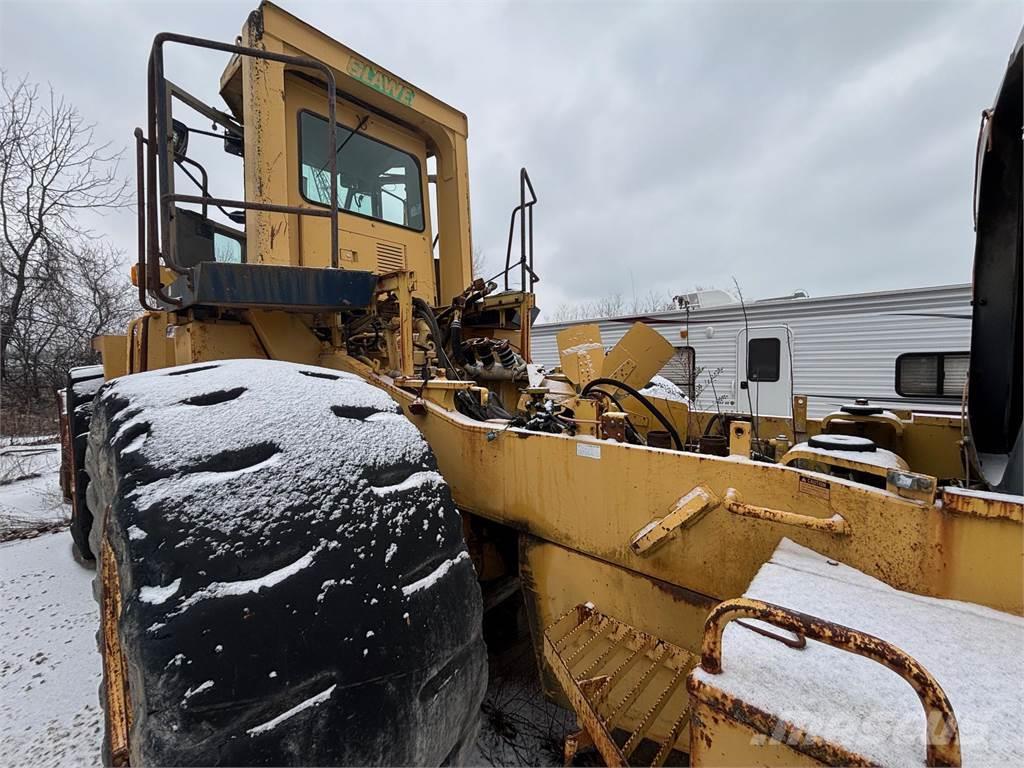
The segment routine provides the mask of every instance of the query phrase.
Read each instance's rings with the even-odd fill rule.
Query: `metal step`
[[[576,712],[581,730],[566,740],[565,751],[566,765],[570,764],[577,750],[585,746],[595,746],[607,766],[628,766],[632,757],[646,756],[650,765],[662,766],[688,726],[689,700],[685,683],[687,674],[699,661],[698,657],[681,648],[601,613],[590,603],[578,605],[551,624],[544,632],[543,650],[545,659]],[[645,740],[649,743],[641,754],[636,751]]]

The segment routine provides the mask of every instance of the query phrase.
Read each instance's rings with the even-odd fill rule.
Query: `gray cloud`
[[[469,115],[474,240],[495,268],[503,260],[509,210],[517,198],[517,170],[527,165],[542,198],[536,214],[541,306],[591,299],[611,292],[684,291],[698,284],[729,288],[734,274],[750,298],[806,288],[812,295],[969,281],[973,244],[970,209],[973,158],[979,111],[990,104],[1022,20],[1020,3],[787,3],[507,4],[294,2],[288,9]],[[236,35],[252,3],[18,3],[0,3],[0,63],[9,73],[49,82],[98,124],[102,138],[128,146],[132,128],[144,118],[146,54],[156,31],[171,30],[228,40]],[[174,79],[213,100],[223,59],[191,54],[170,59]],[[96,226],[132,254],[135,221],[128,213],[106,216]]]

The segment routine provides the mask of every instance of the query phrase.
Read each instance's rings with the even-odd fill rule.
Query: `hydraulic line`
[[[437,353],[440,360],[447,370],[447,375],[452,379],[457,378],[457,369],[452,363],[444,349],[443,338],[433,311],[426,301],[418,297],[414,297],[412,301],[414,314],[419,314],[427,322],[433,336]]]
[[[590,381],[581,392],[581,396],[585,396],[594,388],[601,385],[609,385],[622,389],[632,396],[639,402],[653,415],[669,433],[677,449],[681,451],[685,450],[683,443],[677,431],[674,427],[646,397],[633,387],[618,380],[602,377]]]
[[[626,411],[622,406],[618,399],[611,393],[607,390],[596,387],[589,391],[598,393],[608,397],[621,412],[626,413]],[[632,434],[635,438],[637,443],[645,446],[647,442],[642,439],[638,431],[632,421],[626,416],[625,421]]]

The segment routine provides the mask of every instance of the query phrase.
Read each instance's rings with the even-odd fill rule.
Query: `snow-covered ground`
[[[0,541],[17,530],[36,528],[48,523],[59,523],[67,520],[68,508],[64,506],[57,476],[60,463],[60,443],[46,443],[39,445],[14,444],[0,446]]]
[[[80,567],[72,558],[69,533],[65,530],[43,534],[36,538],[0,544],[0,766],[94,766],[100,763],[101,716],[97,696],[101,670],[96,645],[97,610],[91,594],[92,572]],[[0,499],[8,502],[6,488],[0,488]]]
[[[29,538],[0,542],[0,766],[99,766],[102,717],[97,695],[101,677],[101,662],[96,649],[97,609],[90,590],[94,572],[82,568],[72,557],[70,535],[64,527]],[[574,725],[573,715],[542,698],[531,647],[524,641],[491,657],[489,688],[483,705],[481,731],[470,765],[561,765],[561,742]],[[59,445],[9,445],[0,448],[0,499],[0,536],[24,536],[66,521],[69,507],[63,505],[57,475],[60,459]]]

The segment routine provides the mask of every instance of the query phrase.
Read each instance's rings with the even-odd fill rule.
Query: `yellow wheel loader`
[[[979,143],[973,344],[965,418],[849,404],[821,419],[807,418],[806,397],[794,393],[791,417],[700,411],[650,383],[674,353],[663,336],[639,322],[610,350],[593,324],[569,328],[559,338],[560,366],[548,371],[532,363],[534,186],[522,170],[503,270],[490,279],[472,273],[466,116],[270,3],[260,5],[231,45],[169,33],[156,36],[148,64],[148,125],[136,131],[139,253],[132,275],[143,311],[122,334],[97,338],[103,370],[73,370],[66,392],[67,480],[76,553],[96,563],[103,663],[104,759],[109,764],[450,764],[463,761],[475,737],[487,672],[481,625],[485,609],[521,593],[546,693],[576,711],[580,728],[566,741],[566,760],[591,747],[609,765],[683,761],[698,765],[993,764],[1024,760],[1019,723],[1024,657],[1024,518],[1021,491],[1021,48],[1019,42]],[[170,48],[222,52],[221,106],[207,104],[173,79],[164,62]],[[195,158],[199,142],[215,142],[243,165],[244,195],[218,196],[218,176]]]

